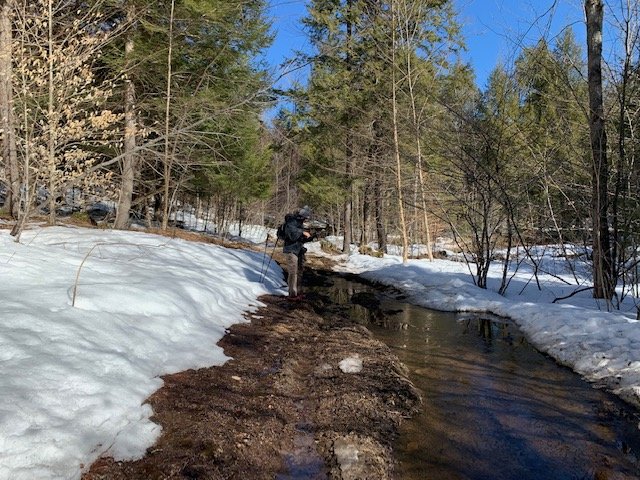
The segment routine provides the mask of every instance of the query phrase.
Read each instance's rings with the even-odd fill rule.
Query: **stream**
[[[434,311],[404,303],[400,295],[331,275],[332,286],[317,288],[336,302],[349,306],[351,316],[367,326],[377,338],[387,344],[408,368],[410,379],[421,392],[424,402],[421,414],[403,423],[397,449],[400,479],[441,480],[581,479],[596,480],[640,479],[640,412],[609,393],[583,380],[576,374],[533,348],[513,323],[506,319],[468,316]]]

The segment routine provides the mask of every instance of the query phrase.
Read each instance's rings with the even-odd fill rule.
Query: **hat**
[[[299,209],[297,213],[298,216],[303,218],[308,219],[311,215],[311,209],[310,207],[305,205],[305,206]]]

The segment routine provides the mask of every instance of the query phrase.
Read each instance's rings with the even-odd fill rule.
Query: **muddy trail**
[[[231,360],[222,366],[188,371],[163,377],[165,385],[147,400],[154,410],[153,420],[162,426],[163,435],[141,460],[129,462],[117,462],[109,458],[99,459],[83,476],[84,480],[117,479],[350,479],[394,479],[393,446],[401,421],[419,411],[420,395],[407,378],[404,368],[386,345],[373,338],[370,332],[350,319],[347,311],[321,294],[309,292],[303,302],[292,302],[282,297],[267,296],[260,299],[267,305],[248,317],[249,323],[234,325],[220,343]],[[324,282],[327,277],[305,272],[305,283]],[[362,371],[350,372],[349,365],[357,371],[361,361]],[[350,365],[340,363],[350,358]]]

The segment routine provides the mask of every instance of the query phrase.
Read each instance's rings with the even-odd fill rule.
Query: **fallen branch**
[[[555,303],[560,300],[564,300],[569,298],[579,293],[593,289],[593,286],[589,287],[587,287],[575,290],[575,291],[570,294],[563,297],[558,297],[554,299],[552,303]]]

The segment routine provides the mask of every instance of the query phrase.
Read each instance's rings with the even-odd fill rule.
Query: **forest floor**
[[[153,420],[162,426],[163,432],[157,443],[139,461],[122,462],[102,457],[82,476],[83,480],[124,479],[316,479],[394,479],[393,445],[400,422],[416,412],[420,403],[420,396],[408,379],[402,365],[384,344],[374,339],[368,330],[350,320],[345,310],[319,294],[310,292],[303,301],[293,302],[283,297],[265,296],[260,299],[266,306],[246,318],[251,322],[234,325],[219,343],[231,359],[222,366],[187,371],[163,377],[164,386],[147,400],[154,410]],[[358,356],[364,368],[358,373],[346,373],[338,366],[342,360]],[[326,277],[305,271],[305,282],[321,282]],[[326,268],[327,259],[311,259],[314,268]]]

